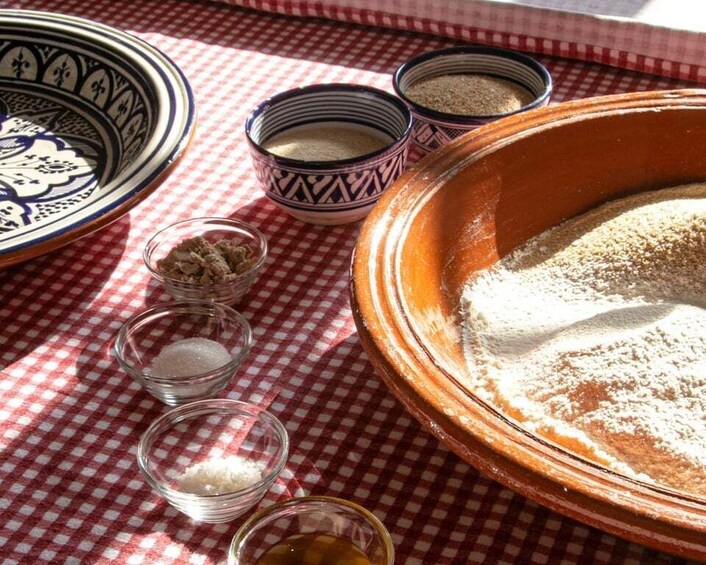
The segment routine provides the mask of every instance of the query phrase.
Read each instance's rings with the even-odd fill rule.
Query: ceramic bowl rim
[[[140,437],[136,452],[138,467],[144,478],[153,489],[168,500],[183,503],[199,501],[222,501],[239,499],[258,492],[269,487],[276,479],[282,471],[287,463],[289,452],[289,435],[283,423],[272,413],[256,404],[240,400],[228,399],[202,399],[173,408],[153,421]],[[211,414],[220,408],[239,413],[243,412],[252,416],[263,417],[281,440],[281,444],[276,456],[277,461],[272,470],[253,484],[236,491],[218,494],[202,495],[184,492],[164,484],[151,473],[145,464],[147,441],[154,433],[164,431],[185,420],[192,415],[199,416]]]
[[[477,125],[479,121],[489,121],[512,115],[542,106],[551,96],[553,89],[553,83],[551,75],[546,67],[535,59],[518,51],[497,47],[481,45],[464,45],[433,50],[422,53],[409,59],[400,65],[394,72],[392,84],[395,92],[414,112],[422,117],[439,122],[444,122],[451,126],[455,124],[472,125]],[[461,114],[442,112],[425,107],[410,99],[401,88],[400,83],[404,75],[414,67],[433,58],[465,54],[470,55],[483,54],[514,60],[529,68],[541,78],[543,83],[543,92],[528,104],[516,110],[504,113],[479,115]]]
[[[122,369],[135,378],[139,380],[160,385],[171,385],[177,383],[182,385],[201,384],[226,375],[234,374],[247,357],[252,347],[253,341],[252,329],[247,319],[239,312],[229,306],[217,302],[201,300],[184,299],[160,303],[139,311],[125,321],[121,326],[112,344],[112,351]],[[157,377],[145,374],[137,367],[125,359],[121,353],[121,346],[126,340],[129,330],[137,323],[154,314],[161,313],[167,315],[175,313],[186,313],[187,307],[200,308],[202,312],[191,312],[201,315],[206,314],[206,310],[223,310],[226,315],[237,323],[243,331],[244,344],[237,354],[227,363],[210,371],[185,377]]]
[[[456,453],[510,488],[560,513],[624,538],[684,556],[704,555],[703,531],[706,526],[706,505],[701,497],[668,489],[620,474],[562,447],[543,441],[536,433],[528,443],[520,435],[528,435],[527,429],[510,426],[485,404],[473,399],[479,410],[466,420],[453,420],[448,404],[459,398],[446,385],[453,376],[447,367],[432,358],[403,304],[404,284],[399,279],[388,287],[378,283],[381,270],[388,269],[393,276],[399,265],[400,235],[431,196],[427,193],[442,187],[444,176],[435,177],[428,189],[411,190],[415,177],[424,177],[424,167],[417,167],[398,180],[364,224],[354,251],[353,275],[350,290],[353,315],[364,349],[368,351],[377,373],[410,413]],[[454,140],[426,162],[429,167],[460,167],[504,146],[510,139],[526,138],[565,123],[581,123],[603,115],[623,118],[628,113],[647,115],[673,109],[686,113],[695,108],[706,114],[706,89],[680,89],[675,90],[626,93],[573,101],[491,124],[477,135]],[[489,423],[496,430],[512,432],[510,441],[487,442]],[[406,357],[395,350],[399,343],[417,345],[421,349]],[[539,449],[554,458],[537,464]],[[384,230],[374,228],[382,218],[386,221]]]
[[[176,116],[176,127],[169,136],[166,130],[162,139],[167,141],[155,148],[151,155],[141,157],[114,176],[105,186],[117,185],[120,189],[110,191],[115,195],[88,212],[85,208],[80,208],[58,225],[54,222],[46,226],[40,225],[32,227],[31,234],[19,240],[4,241],[0,255],[0,267],[9,266],[44,254],[76,240],[82,236],[97,231],[123,215],[141,202],[159,186],[174,170],[174,166],[185,153],[194,135],[197,111],[194,92],[184,72],[174,61],[160,49],[129,31],[87,18],[43,10],[0,9],[0,19],[4,23],[18,22],[24,28],[28,27],[34,30],[60,29],[70,37],[79,36],[85,41],[97,40],[102,48],[108,49],[111,42],[132,53],[129,63],[139,69],[149,67],[160,79],[157,90],[163,89],[164,115]],[[145,176],[131,169],[141,162],[147,167]]]
[[[363,164],[394,152],[399,148],[407,143],[411,134],[413,121],[410,109],[397,97],[392,94],[372,86],[348,83],[325,83],[293,88],[268,97],[253,108],[246,119],[245,124],[245,134],[250,147],[260,155],[266,157],[282,168],[296,168],[302,170],[335,170]],[[406,123],[404,132],[380,149],[353,158],[325,161],[294,159],[277,155],[267,150],[252,138],[251,129],[256,119],[264,112],[277,103],[311,93],[325,93],[327,92],[342,92],[357,96],[366,95],[378,98],[393,105],[400,113]]]

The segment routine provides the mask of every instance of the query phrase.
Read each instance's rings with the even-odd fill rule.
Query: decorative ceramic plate
[[[115,220],[149,195],[185,148],[193,128],[195,112],[192,92],[183,74],[165,55],[132,35],[95,22],[58,14],[27,11],[0,10],[0,267],[8,266],[56,249]]]
[[[617,197],[663,187],[706,181],[704,146],[706,135],[706,89],[620,95],[566,103],[509,117],[480,128],[425,158],[387,190],[364,224],[354,253],[352,295],[353,311],[360,339],[382,379],[411,413],[453,451],[492,478],[534,500],[578,520],[652,547],[701,560],[706,560],[706,497],[690,492],[691,484],[680,490],[622,475],[602,465],[593,454],[558,438],[536,435],[512,417],[474,395],[474,376],[464,356],[460,314],[461,294],[471,275],[490,266],[530,238],[570,218]]]

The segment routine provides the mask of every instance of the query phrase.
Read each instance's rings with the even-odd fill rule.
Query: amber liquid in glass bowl
[[[274,545],[258,558],[256,565],[373,565],[366,555],[350,540],[326,534],[316,533],[309,533],[290,536]]]

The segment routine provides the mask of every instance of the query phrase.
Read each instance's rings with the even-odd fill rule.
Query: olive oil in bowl
[[[256,565],[373,565],[365,553],[352,542],[347,539],[319,533],[293,535],[286,538],[271,547],[257,559]]]

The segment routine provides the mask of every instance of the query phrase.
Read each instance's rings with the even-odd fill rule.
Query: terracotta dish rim
[[[383,196],[362,227],[352,259],[350,292],[353,314],[361,341],[380,377],[410,413],[457,455],[498,482],[556,511],[629,540],[686,557],[706,559],[706,500],[624,477],[531,434],[461,388],[441,360],[435,359],[417,330],[405,299],[405,286],[399,275],[400,250],[411,221],[415,220],[427,201],[460,169],[507,144],[545,130],[600,116],[638,112],[659,112],[673,108],[695,108],[706,112],[706,90],[689,89],[604,96],[558,104],[501,119],[463,136],[431,154],[402,176]]]

